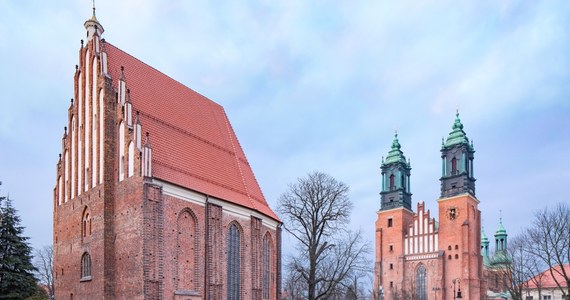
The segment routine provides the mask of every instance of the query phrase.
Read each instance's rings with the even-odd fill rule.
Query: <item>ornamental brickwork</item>
[[[280,299],[281,223],[266,201],[222,107],[154,69],[102,39],[103,28],[94,15],[85,24],[88,39],[81,43],[74,81],[74,97],[68,111],[68,122],[62,138],[62,154],[57,164],[56,183],[54,190],[54,263],[56,299],[227,299],[230,294],[246,299]],[[228,256],[228,231],[231,226],[238,227],[236,256]],[[228,264],[238,267],[239,284],[228,288]]]

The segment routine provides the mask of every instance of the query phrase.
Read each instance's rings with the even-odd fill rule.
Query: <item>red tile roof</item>
[[[549,268],[548,269],[528,280],[524,285],[531,289],[536,289],[537,287],[536,281],[540,283],[541,288],[557,288],[558,286],[553,278],[555,278],[562,287],[567,287],[567,284],[565,280],[562,275],[562,270],[563,271],[560,264],[552,268],[552,275]],[[564,265],[564,270],[566,274],[570,275],[570,264]]]
[[[116,90],[121,73],[121,66],[124,66],[125,79],[134,111],[139,111],[143,132],[149,132],[151,145],[153,150],[153,177],[185,187],[235,204],[255,210],[275,220],[280,220],[268,205],[228,119],[223,107],[114,46],[106,41],[105,46],[108,58],[108,70]]]

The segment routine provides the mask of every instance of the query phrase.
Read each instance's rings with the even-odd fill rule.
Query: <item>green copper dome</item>
[[[391,149],[388,154],[388,155],[383,163],[384,164],[388,164],[400,162],[406,164],[406,159],[401,150],[400,151],[401,146],[398,140],[398,135],[396,131],[395,136],[392,145]]]
[[[503,225],[502,223],[502,219],[501,218],[499,225],[499,226],[495,234],[496,238],[498,236],[506,236],[507,234],[506,230]]]
[[[441,146],[446,147],[446,148],[461,144],[465,144],[469,146],[469,141],[467,137],[465,132],[463,130],[463,125],[459,117],[459,113],[457,111],[455,121],[452,127],[452,130],[449,135],[444,145]]]

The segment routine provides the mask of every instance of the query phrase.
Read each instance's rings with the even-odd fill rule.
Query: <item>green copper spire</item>
[[[383,163],[383,164],[387,164],[399,162],[406,164],[406,159],[401,150],[401,146],[398,140],[398,135],[396,130],[395,135],[391,149],[388,154],[388,155]]]
[[[489,240],[485,233],[484,228],[482,228],[481,234],[482,236],[481,241],[482,245],[486,244],[487,245],[489,244]]]
[[[456,118],[451,131],[445,143],[444,147],[450,147],[454,145],[463,144],[465,144],[469,146],[469,141],[467,137],[465,132],[463,130],[463,125],[459,117],[459,113],[457,110],[456,114]]]
[[[492,263],[489,257],[489,246],[490,242],[488,238],[485,233],[484,228],[482,228],[481,233],[482,238],[481,239],[481,253],[483,257],[483,261],[484,265],[489,266],[492,264]]]

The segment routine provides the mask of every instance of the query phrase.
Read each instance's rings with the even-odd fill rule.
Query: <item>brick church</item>
[[[62,138],[62,153],[57,164],[57,174],[54,192],[54,262],[56,299],[280,299],[281,221],[268,205],[222,106],[210,100],[102,39],[103,28],[96,18],[93,8],[93,16],[85,22],[86,41],[81,43],[74,78],[74,95],[68,110],[68,123]]]
[[[458,113],[451,132],[441,147],[442,168],[441,179],[441,194],[438,200],[438,222],[425,207],[423,202],[418,203],[415,211],[412,210],[410,184],[410,162],[405,158],[396,134],[391,149],[381,165],[382,177],[381,207],[377,214],[375,245],[374,290],[377,299],[416,299],[421,300],[442,299],[449,300],[457,298],[468,299],[486,299],[486,283],[481,252],[481,213],[478,208],[479,201],[475,195],[475,180],[473,170],[474,149],[464,131]]]

